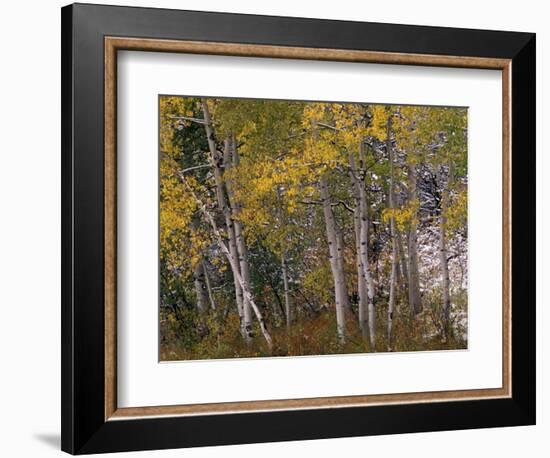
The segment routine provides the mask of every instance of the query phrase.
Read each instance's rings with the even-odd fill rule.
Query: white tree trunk
[[[394,243],[392,243],[392,267],[390,281],[390,291],[388,309],[387,332],[388,346],[388,350],[391,351],[393,347],[393,318],[395,305],[396,289],[396,285],[397,265],[396,261],[397,251]]]
[[[397,239],[399,256],[401,268],[402,284],[401,284],[404,297],[408,294],[408,281],[409,277],[407,263],[408,262],[405,253],[403,245],[402,236],[401,232],[397,228],[396,235]]]
[[[367,287],[368,303],[368,313],[369,335],[371,350],[375,351],[376,333],[376,314],[374,300],[375,293],[374,282],[370,271],[369,256],[368,258],[369,238],[368,233],[369,229],[368,210],[368,205],[366,191],[363,183],[361,183],[360,190],[361,226],[360,229],[361,257],[361,261],[363,269],[363,273]]]
[[[248,252],[241,224],[239,221],[235,220],[235,232],[237,244],[238,259],[240,268],[240,272],[244,283],[243,289],[249,291],[251,290],[250,279],[250,273],[248,259]],[[247,341],[251,340],[253,336],[253,315],[250,302],[246,295],[243,294],[243,309],[244,327]]]
[[[273,341],[266,327],[263,317],[259,308],[256,304],[250,291],[246,287],[246,285],[240,273],[238,260],[230,254],[229,249],[225,243],[221,234],[213,217],[202,202],[198,198],[188,185],[188,190],[195,200],[201,212],[205,217],[207,221],[210,225],[216,238],[218,245],[226,257],[229,263],[234,275],[239,283],[243,292],[243,295],[250,304],[255,314],[260,326],[260,329],[270,350],[273,350]]]
[[[237,253],[241,275],[247,290],[251,291],[250,276],[250,271],[248,259],[248,252],[242,223],[239,217],[240,208],[235,198],[233,187],[233,183],[230,179],[226,179],[225,182],[229,200],[229,205],[235,234]],[[229,135],[225,143],[224,161],[226,169],[238,166],[239,162],[238,152],[236,148],[235,139],[233,135]],[[246,341],[250,342],[253,337],[253,312],[250,304],[243,294],[243,323]]]
[[[360,327],[363,337],[369,336],[371,351],[375,349],[376,330],[375,332],[376,320],[374,305],[374,283],[372,279],[368,257],[368,233],[369,229],[367,196],[363,180],[359,175],[352,152],[349,155],[350,171],[356,200],[356,208],[354,214],[354,218],[356,238],[356,245],[358,268],[359,314],[359,321]],[[360,164],[363,164],[363,150],[361,144],[360,149]]]
[[[344,309],[345,317],[349,316],[352,312],[348,294],[347,286],[345,278],[345,266],[344,253],[345,249],[342,232],[336,223],[336,220],[334,219],[335,224],[336,240],[336,264],[338,268],[338,272],[341,274],[338,281],[341,286],[342,290],[342,295],[343,299],[342,304]]]
[[[413,225],[409,230],[407,235],[408,251],[408,267],[409,305],[413,316],[421,312],[422,310],[422,305],[420,293],[419,282],[418,260],[417,247],[417,233],[416,226]]]
[[[443,311],[443,325],[446,338],[450,337],[450,305],[451,305],[449,289],[450,285],[448,263],[447,258],[447,254],[445,230],[446,218],[441,214],[439,229],[440,234],[439,241],[439,251],[441,271],[442,281]]]
[[[349,307],[347,290],[343,268],[342,250],[340,238],[337,233],[337,227],[331,205],[327,182],[325,177],[320,178],[320,190],[326,227],[327,239],[329,247],[329,257],[334,284],[336,308],[337,328],[338,336],[341,343],[345,342],[345,335],[346,311]]]
[[[206,312],[209,299],[205,280],[205,272],[204,272],[202,260],[198,260],[193,267],[193,274],[194,284],[196,296],[196,303],[198,311],[202,314]]]
[[[208,301],[207,291],[205,281],[205,273],[203,267],[202,253],[198,252],[198,259],[194,262],[192,266],[193,280],[195,292],[197,310],[202,314],[206,312]],[[196,233],[199,228],[200,223],[198,214],[197,213],[193,215],[190,226],[192,233]]]
[[[369,336],[368,319],[368,304],[367,289],[361,259],[360,227],[360,213],[359,202],[356,202],[356,207],[354,211],[354,224],[356,243],[356,256],[357,272],[358,294],[358,313],[359,325],[362,336],[365,340]]]
[[[442,186],[441,211],[439,221],[439,249],[442,283],[443,313],[443,326],[446,340],[450,338],[452,334],[450,319],[451,300],[450,299],[450,285],[448,261],[448,256],[445,231],[447,222],[446,213],[448,205],[449,195],[449,188],[452,178],[452,168],[449,166],[449,176],[447,186],[442,185],[444,180],[440,179],[440,186]]]
[[[223,179],[221,167],[221,158],[216,148],[209,110],[206,100],[202,99],[202,107],[205,123],[205,128],[209,149],[210,155],[209,159],[213,167],[216,190],[216,196],[219,209],[224,216],[230,254],[234,259],[238,259],[237,245],[235,231],[231,214],[231,210],[228,205],[225,196]],[[243,294],[241,286],[234,275],[233,277],[237,309],[240,321],[241,332],[246,339],[244,323]]]
[[[202,265],[204,273],[205,283],[211,308],[213,309],[211,310],[216,310],[216,304],[214,298],[213,292],[210,281],[207,268],[205,263],[203,259],[202,261]]]
[[[283,281],[284,291],[285,312],[286,320],[286,324],[287,332],[290,332],[292,317],[291,309],[290,294],[288,278],[288,272],[286,259],[286,255],[287,254],[283,253],[281,261],[281,268]]]
[[[417,228],[415,223],[413,221],[407,235],[408,253],[408,280],[409,306],[413,316],[420,313],[422,310],[422,303],[420,294],[417,247]],[[415,166],[411,165],[409,166],[408,175],[409,199],[411,202],[417,198],[416,173]]]
[[[398,254],[397,249],[395,219],[393,214],[390,219],[390,231],[392,246],[390,286],[390,290],[388,307],[387,330],[388,350],[392,351],[393,343],[393,318],[395,305],[396,293],[397,261]],[[391,128],[392,124],[390,115],[387,124],[387,134],[386,147],[389,155],[390,175],[389,202],[389,207],[391,211],[395,208],[394,185],[394,169],[393,148],[391,138]]]

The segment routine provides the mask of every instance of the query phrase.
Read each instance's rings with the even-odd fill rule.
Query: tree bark
[[[450,322],[450,311],[451,307],[450,292],[450,285],[448,261],[448,256],[445,231],[447,222],[446,213],[448,207],[449,193],[449,187],[452,180],[452,170],[450,165],[449,168],[449,174],[447,186],[443,186],[443,181],[440,177],[440,185],[443,187],[442,192],[440,216],[439,221],[439,249],[442,283],[443,315],[443,327],[446,340],[451,337],[452,332]]]
[[[248,252],[242,223],[239,217],[240,208],[235,198],[233,187],[233,183],[231,179],[226,179],[225,181],[228,194],[230,210],[234,228],[240,271],[246,289],[251,291],[250,276],[250,271],[248,257]],[[224,159],[226,170],[232,167],[237,167],[239,163],[239,158],[234,135],[230,134],[226,140],[225,147],[225,155]],[[253,337],[253,312],[250,304],[244,294],[243,297],[243,313],[245,336],[247,342],[250,342]]]
[[[345,269],[344,254],[345,248],[342,231],[341,231],[336,222],[334,218],[336,237],[336,264],[337,264],[339,273],[341,273],[341,277],[339,277],[339,282],[341,286],[342,290],[342,295],[343,299],[342,304],[345,314],[346,318],[352,313],[351,306],[349,299],[346,281],[345,278]]]
[[[338,235],[338,230],[331,205],[329,192],[326,177],[322,177],[319,183],[325,221],[328,245],[329,245],[329,257],[334,284],[336,308],[337,328],[338,336],[341,343],[345,343],[346,335],[345,327],[347,310],[349,309],[349,302],[343,266],[341,236]]]
[[[449,285],[450,285],[446,243],[445,228],[446,218],[442,215],[440,217],[439,234],[440,232],[439,248],[442,282],[443,315],[443,324],[445,336],[446,338],[450,337],[450,298]]]
[[[203,267],[202,253],[198,253],[198,260],[192,265],[193,278],[196,300],[196,307],[200,314],[206,313],[208,301],[207,290],[205,282],[205,273]],[[199,216],[197,213],[193,215],[190,226],[193,233],[197,231],[199,227]]]
[[[248,252],[241,223],[239,221],[235,221],[235,232],[237,243],[237,248],[240,271],[244,284],[243,288],[249,291],[251,290],[249,265],[248,258]],[[243,309],[244,327],[247,341],[251,340],[253,336],[253,315],[251,305],[247,296],[243,294]]]
[[[374,304],[374,285],[371,274],[368,256],[368,236],[369,228],[367,196],[364,183],[359,175],[352,152],[349,154],[350,174],[352,179],[356,201],[356,207],[354,215],[354,219],[356,236],[356,245],[358,268],[359,313],[359,322],[363,337],[369,336],[371,350],[375,350],[376,328],[376,320]],[[363,164],[363,148],[360,144],[360,164]]]
[[[369,335],[371,350],[375,351],[376,335],[376,313],[374,300],[375,290],[370,268],[368,252],[369,246],[369,234],[368,205],[366,191],[363,183],[361,181],[360,189],[361,226],[360,227],[361,261],[367,290],[368,308],[368,315]]]
[[[397,263],[397,247],[396,234],[395,219],[392,213],[390,220],[390,232],[392,248],[390,286],[390,290],[388,307],[387,330],[388,350],[392,351],[393,343],[393,317],[395,305],[396,289]],[[391,137],[392,120],[390,112],[387,123],[387,132],[386,147],[389,156],[390,174],[389,203],[390,210],[395,209],[394,186],[394,170],[393,147]]]
[[[288,278],[288,272],[286,259],[286,255],[287,254],[283,253],[281,261],[281,268],[283,281],[284,291],[285,312],[286,320],[286,324],[287,332],[290,332],[292,317],[291,309],[290,294]]]
[[[193,274],[194,284],[196,296],[196,303],[198,311],[202,314],[206,312],[208,306],[207,305],[209,300],[205,280],[205,275],[203,267],[202,260],[197,261],[193,268]]]
[[[402,282],[402,290],[405,298],[408,293],[408,283],[409,275],[407,265],[408,261],[404,250],[401,232],[397,228],[396,237],[397,235],[398,249],[401,268]]]
[[[363,339],[367,339],[369,335],[368,320],[368,300],[366,283],[364,277],[363,266],[361,260],[361,249],[360,236],[361,232],[360,227],[361,222],[359,202],[356,202],[356,207],[354,213],[354,224],[356,244],[357,283],[358,285],[358,313],[359,325]]]
[[[211,310],[216,310],[217,307],[214,298],[213,292],[210,281],[206,264],[203,259],[202,261],[202,266],[204,273],[205,283],[211,308],[213,309]]]
[[[210,155],[210,161],[214,171],[214,177],[216,188],[216,196],[219,209],[224,216],[230,254],[234,259],[238,259],[237,245],[235,231],[231,214],[231,210],[228,205],[225,197],[221,159],[216,147],[210,114],[206,100],[202,98],[202,108],[205,121],[205,129]],[[237,278],[233,275],[235,294],[235,299],[240,322],[241,332],[246,339],[246,334],[244,326],[243,292]]]
[[[202,202],[198,198],[189,186],[188,187],[189,191],[198,205],[201,212],[205,217],[207,221],[211,226],[218,245],[226,257],[236,278],[240,285],[244,296],[250,305],[255,314],[262,333],[270,350],[273,350],[273,343],[272,338],[268,331],[260,309],[256,304],[251,293],[247,288],[245,283],[240,273],[238,260],[232,256],[228,247],[225,243],[221,234],[213,217]]]
[[[408,269],[409,305],[412,316],[419,314],[422,310],[422,303],[420,294],[417,247],[417,230],[416,223],[412,221],[407,235],[408,253]],[[414,165],[410,165],[408,173],[409,202],[411,205],[417,197],[416,182],[416,170]]]

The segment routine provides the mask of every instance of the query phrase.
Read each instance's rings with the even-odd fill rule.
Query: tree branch
[[[342,129],[337,128],[337,127],[326,124],[325,123],[317,122],[317,125],[321,127],[337,131],[342,131]]]
[[[334,203],[331,203],[332,206],[336,206],[341,205],[347,210],[352,213],[354,213],[355,209],[351,208],[347,203],[341,200],[338,201]]]
[[[319,201],[312,200],[308,201],[301,201],[297,202],[306,205],[322,205],[322,201]]]
[[[206,168],[210,168],[213,166],[210,164],[204,164],[196,166],[195,166],[184,169],[180,171],[181,174],[185,174],[185,173],[200,169]]]
[[[184,120],[188,121],[193,122],[204,125],[211,125],[206,120],[198,118],[183,116],[167,116],[169,119]]]

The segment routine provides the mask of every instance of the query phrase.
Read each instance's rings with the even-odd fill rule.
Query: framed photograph
[[[535,34],[78,4],[62,8],[62,450],[77,454],[535,424]]]

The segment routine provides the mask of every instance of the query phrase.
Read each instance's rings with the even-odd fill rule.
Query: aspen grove
[[[468,274],[467,220],[467,112],[466,108],[159,96],[160,134],[160,360],[168,360],[457,349],[467,348],[467,296]]]

